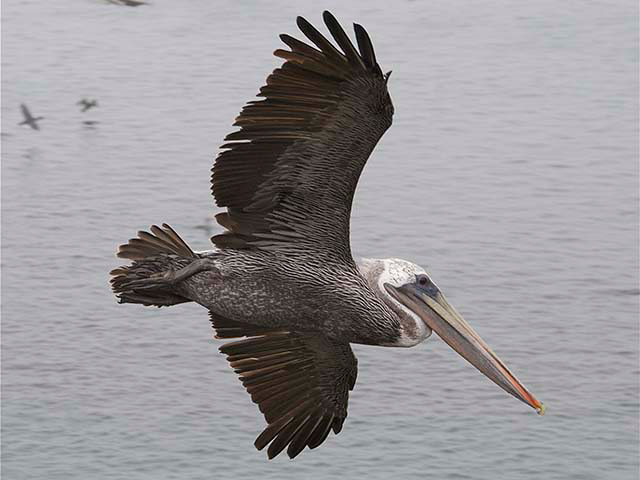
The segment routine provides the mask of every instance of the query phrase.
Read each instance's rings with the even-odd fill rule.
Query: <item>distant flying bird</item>
[[[118,5],[125,6],[135,7],[149,4],[143,1],[133,0],[106,0],[110,3]]]
[[[98,106],[98,104],[97,100],[93,99],[94,100],[89,100],[85,98],[84,98],[76,103],[83,108],[80,111],[85,112],[90,109]]]
[[[368,35],[362,26],[354,24],[357,50],[332,14],[324,11],[324,20],[339,49],[300,16],[296,24],[315,47],[284,34],[279,38],[292,49],[274,51],[286,62],[271,74],[259,94],[265,99],[248,103],[234,122],[241,129],[228,135],[212,170],[212,192],[218,206],[227,208],[215,218],[227,231],[212,237],[215,249],[195,253],[169,225],[154,226],[118,248],[118,256],[133,262],[112,271],[111,285],[120,302],[159,307],[194,301],[207,308],[217,338],[241,338],[220,348],[269,424],[254,442],[258,450],[268,446],[269,459],[286,449],[292,459],[306,447],[314,448],[323,443],[331,430],[339,434],[347,415],[348,395],[356,383],[357,365],[350,343],[406,348],[421,343],[435,331],[443,340],[505,391],[542,413],[545,407],[525,388],[447,300],[424,269],[407,261],[393,258],[353,260],[349,238],[350,211],[358,178],[373,148],[391,124],[394,109],[387,87],[389,74],[383,74]]]
[[[25,104],[21,104],[21,110],[25,119],[17,125],[29,125],[32,129],[36,130],[40,130],[39,126],[36,122],[45,118],[41,116],[37,117],[33,117],[29,110]]]

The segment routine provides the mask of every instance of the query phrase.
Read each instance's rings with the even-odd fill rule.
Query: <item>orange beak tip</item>
[[[540,406],[537,410],[537,413],[541,416],[543,416],[545,413],[546,409],[545,405],[541,402],[540,401]]]

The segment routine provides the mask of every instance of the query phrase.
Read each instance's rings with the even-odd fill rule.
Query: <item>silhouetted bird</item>
[[[146,5],[147,3],[142,1],[134,0],[108,0],[108,2],[114,4],[123,6],[138,7],[136,6]]]
[[[77,105],[82,106],[82,112],[85,112],[90,109],[98,106],[98,104],[97,100],[93,99],[94,100],[89,100],[85,98],[84,98],[78,102],[77,101]]]
[[[41,116],[39,117],[33,117],[28,109],[25,104],[21,104],[21,109],[25,119],[17,125],[29,125],[32,129],[39,130],[39,125],[38,127],[37,121],[45,118]]]

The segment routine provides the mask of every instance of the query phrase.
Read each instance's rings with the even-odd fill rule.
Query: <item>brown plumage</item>
[[[292,459],[306,447],[318,447],[332,430],[339,433],[347,415],[349,392],[356,382],[357,364],[349,343],[408,348],[425,340],[433,331],[505,391],[543,413],[544,409],[450,304],[423,268],[401,259],[365,259],[358,267],[352,258],[349,241],[350,212],[356,184],[372,149],[392,122],[393,106],[386,87],[389,74],[383,75],[367,33],[356,24],[357,50],[330,12],[324,12],[324,20],[340,50],[301,17],[297,25],[315,47],[283,34],[281,38],[290,49],[274,52],[286,62],[268,77],[259,94],[265,99],[249,103],[235,120],[239,130],[228,135],[213,168],[212,191],[218,206],[227,208],[215,218],[227,231],[212,238],[217,248],[207,252],[193,252],[169,226],[153,227],[121,247],[118,255],[134,262],[113,271],[112,286],[120,301],[162,306],[193,300],[207,308],[217,337],[241,339],[220,347],[268,424],[254,443],[259,450],[268,446],[269,459],[285,450]]]
[[[283,251],[303,251],[307,255],[335,258],[337,251],[342,261],[352,264],[349,243],[349,217],[355,186],[366,160],[380,137],[391,124],[393,108],[382,72],[376,61],[370,39],[362,27],[355,27],[360,53],[355,48],[336,20],[328,11],[323,16],[330,32],[343,51],[336,48],[301,16],[296,23],[317,49],[288,35],[281,35],[281,39],[290,47],[290,51],[278,49],[273,53],[287,61],[268,77],[259,94],[265,100],[249,102],[234,122],[241,129],[227,136],[212,171],[212,191],[218,205],[227,207],[227,212],[216,217],[226,232],[211,239],[216,245],[227,248],[259,248]]]
[[[256,448],[262,449],[270,443],[268,455],[271,459],[288,446],[287,453],[293,459],[307,446],[314,448],[322,443],[332,428],[337,435],[347,415],[348,391],[354,388],[357,374],[357,361],[348,343],[336,342],[326,337],[286,331],[272,331],[230,320],[210,312],[211,320],[218,338],[251,337],[244,340],[226,344],[219,349],[227,355],[227,359],[267,421],[268,426],[255,441]]]
[[[218,206],[227,208],[215,218],[227,230],[211,239],[219,250],[214,253],[194,253],[169,226],[156,227],[121,246],[117,255],[134,261],[133,265],[113,270],[112,286],[121,301],[163,306],[191,299],[208,306],[205,293],[215,295],[215,304],[210,309],[210,318],[218,338],[244,338],[220,347],[269,424],[254,442],[258,450],[267,446],[270,459],[285,449],[292,459],[306,447],[315,448],[323,442],[331,430],[338,434],[347,415],[348,392],[355,384],[358,365],[348,342],[390,344],[397,338],[399,322],[361,276],[351,254],[349,240],[350,211],[358,178],[373,148],[392,122],[393,107],[382,71],[376,60],[370,39],[362,27],[356,26],[357,50],[331,13],[324,11],[323,18],[339,49],[300,16],[296,23],[314,47],[283,33],[280,38],[291,50],[278,49],[273,53],[286,61],[267,78],[258,95],[264,99],[247,103],[235,121],[238,130],[228,135],[212,169],[211,188]],[[330,270],[341,289],[329,290],[341,298],[299,299],[292,295],[304,295],[296,279],[305,280],[313,270],[325,273]],[[252,273],[253,290],[247,308],[225,316],[219,309],[227,287],[230,306],[239,301],[232,282],[249,270],[258,272],[266,269],[264,278]],[[205,278],[193,274],[207,269],[206,263],[218,262],[222,269],[238,268],[229,280],[216,274]],[[246,313],[262,303],[279,304],[278,313],[259,308],[266,320]],[[318,311],[329,303],[337,309],[331,322],[320,319]],[[279,284],[273,280],[285,272],[293,282],[286,290],[287,277]],[[182,285],[175,282],[175,272],[186,271],[193,276],[181,276]],[[259,297],[263,285],[272,296]],[[274,283],[282,290],[269,290],[269,283]],[[323,281],[319,275],[311,275],[312,280]],[[373,318],[381,323],[366,325]],[[290,300],[291,306],[275,299]]]
[[[339,259],[355,269],[349,246],[349,217],[355,187],[361,171],[372,149],[391,122],[393,107],[369,37],[361,25],[355,27],[359,53],[333,15],[324,11],[323,19],[342,52],[301,16],[296,20],[299,28],[317,49],[283,33],[280,37],[290,50],[277,49],[273,54],[287,61],[268,77],[259,94],[264,100],[248,103],[233,123],[241,129],[228,135],[212,170],[212,191],[218,206],[227,206],[227,212],[216,215],[216,219],[227,231],[212,238],[216,246],[227,249],[263,249],[288,254]],[[259,450],[272,441],[268,454],[271,459],[289,444],[288,455],[293,458],[306,446],[314,447],[322,443],[331,428],[338,434],[346,416],[348,391],[355,383],[357,364],[348,343],[337,343],[325,337],[251,328],[245,323],[235,322],[210,313],[218,337],[239,336],[260,337],[226,345],[221,348],[270,424],[255,442]]]

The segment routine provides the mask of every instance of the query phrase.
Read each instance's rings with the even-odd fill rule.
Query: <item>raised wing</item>
[[[264,416],[269,426],[256,438],[255,447],[260,450],[270,443],[267,453],[270,460],[286,448],[289,457],[294,458],[306,447],[315,448],[324,442],[332,428],[335,434],[340,432],[347,414],[348,392],[353,389],[357,374],[357,361],[348,343],[338,343],[323,336],[281,331],[269,331],[247,324],[230,320],[210,312],[210,317],[218,338],[251,337],[224,345],[219,349],[224,354]]]
[[[248,102],[234,123],[241,129],[227,136],[212,170],[212,191],[218,206],[227,207],[227,211],[215,217],[228,231],[211,239],[217,246],[225,248],[262,248],[292,255],[308,255],[327,260],[336,259],[353,264],[349,242],[350,210],[358,178],[373,148],[392,122],[393,106],[387,90],[386,79],[377,63],[371,42],[365,30],[359,25],[354,25],[359,51],[357,51],[335,18],[327,11],[322,15],[330,32],[342,51],[336,48],[305,19],[298,17],[297,22],[300,29],[317,49],[285,34],[279,36],[292,50],[275,50],[275,55],[285,59],[285,63],[271,74],[259,94],[264,100]]]
[[[21,104],[21,110],[25,119],[27,122],[31,122],[33,119],[33,117],[25,104]]]

